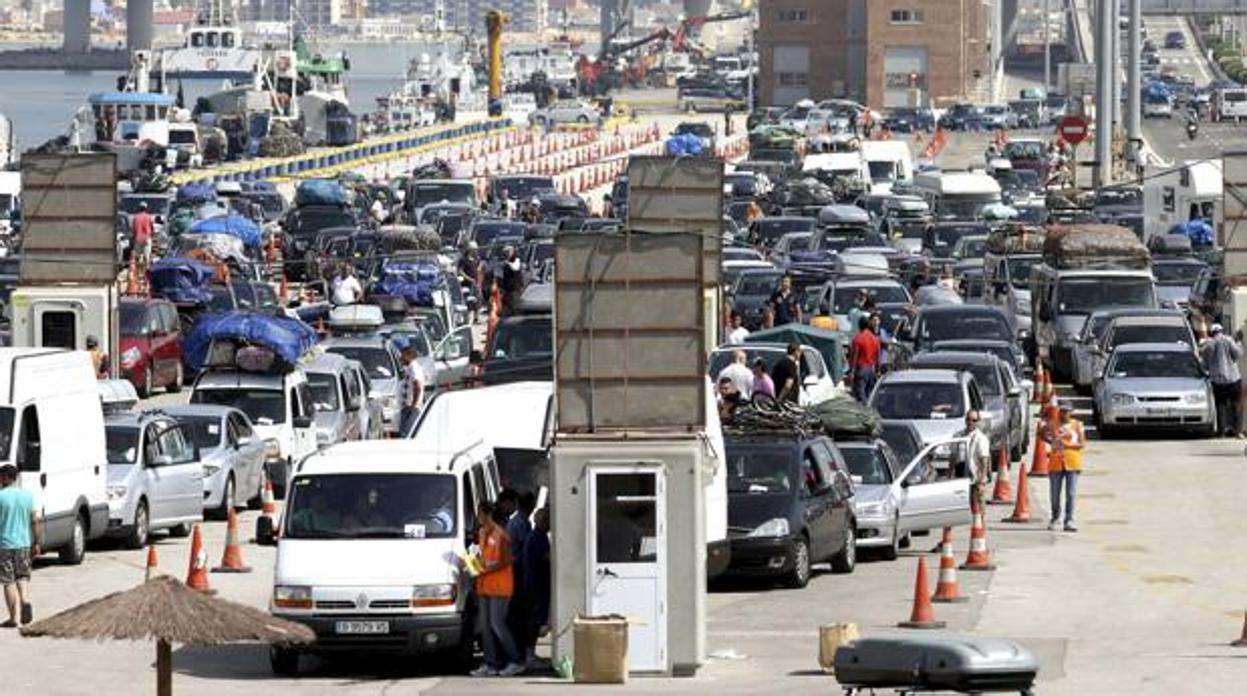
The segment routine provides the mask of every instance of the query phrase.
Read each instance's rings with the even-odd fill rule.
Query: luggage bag
[[[974,693],[997,692],[1016,692],[1029,696],[1038,671],[1038,661],[1026,648],[1006,639],[940,632],[873,635],[857,639],[842,646],[836,651],[834,662],[836,679],[850,695],[865,689],[893,688],[903,693],[916,691],[939,690]]]

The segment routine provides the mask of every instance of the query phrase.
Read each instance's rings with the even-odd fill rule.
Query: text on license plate
[[[335,627],[336,634],[385,634],[389,632],[389,622],[385,621],[337,621]]]

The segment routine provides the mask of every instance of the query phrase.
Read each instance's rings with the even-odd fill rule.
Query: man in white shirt
[[[731,345],[740,345],[744,343],[746,338],[751,332],[743,326],[743,320],[741,315],[737,310],[732,310],[730,314],[730,330],[727,337],[727,343]]]
[[[339,306],[356,304],[363,299],[363,289],[359,282],[354,275],[353,268],[348,264],[343,264],[332,282],[332,299],[334,304]]]
[[[967,447],[967,474],[972,480],[972,492],[976,499],[978,505],[982,506],[986,486],[990,477],[991,465],[990,444],[989,439],[980,426],[981,417],[979,411],[971,409],[965,416],[965,429],[957,436],[968,438]]]
[[[730,379],[736,390],[740,395],[742,400],[747,401],[752,397],[752,392],[754,376],[747,363],[747,356],[744,350],[733,350],[733,362],[723,369],[716,377],[716,383],[724,378]]]
[[[415,347],[407,344],[400,353],[400,360],[402,364],[402,377],[399,390],[399,401],[401,406],[398,430],[399,438],[408,434],[422,408],[425,388],[425,377],[422,369],[416,361],[417,353]]]

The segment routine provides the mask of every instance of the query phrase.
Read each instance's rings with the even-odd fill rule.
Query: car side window
[[[225,425],[225,443],[230,446],[236,446],[238,441],[238,436],[235,419],[231,416],[227,416],[224,421]]]
[[[976,410],[983,409],[983,401],[977,386],[972,380],[968,384],[969,391],[970,407]]]
[[[167,303],[162,303],[160,307],[164,317],[165,329],[167,333],[174,333],[178,331],[180,327],[176,311],[172,305]]]
[[[234,413],[231,417],[235,424],[235,429],[238,437],[253,437],[253,432],[249,422],[242,416]]]
[[[161,433],[159,448],[162,454],[169,456],[172,464],[184,464],[194,461],[194,454],[193,449],[184,434],[182,428],[172,427]]]
[[[153,425],[149,425],[144,429],[143,438],[143,444],[144,460],[149,463],[153,461],[157,456],[161,454],[160,442],[157,436],[157,428]]]
[[[476,518],[477,500],[473,492],[473,487],[470,474],[464,471],[461,482],[462,489],[464,524],[464,529],[470,534],[474,532],[477,522]],[[465,540],[469,544],[474,541],[468,536]]]

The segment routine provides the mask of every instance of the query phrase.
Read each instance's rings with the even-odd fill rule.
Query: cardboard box
[[[625,617],[616,615],[593,617],[577,617],[573,622],[574,657],[573,674],[575,683],[626,684],[628,671],[627,664],[628,623]]]
[[[827,673],[834,673],[834,660],[837,649],[841,646],[860,637],[857,623],[835,623],[826,625],[820,626],[820,640],[819,663],[823,671]]]

